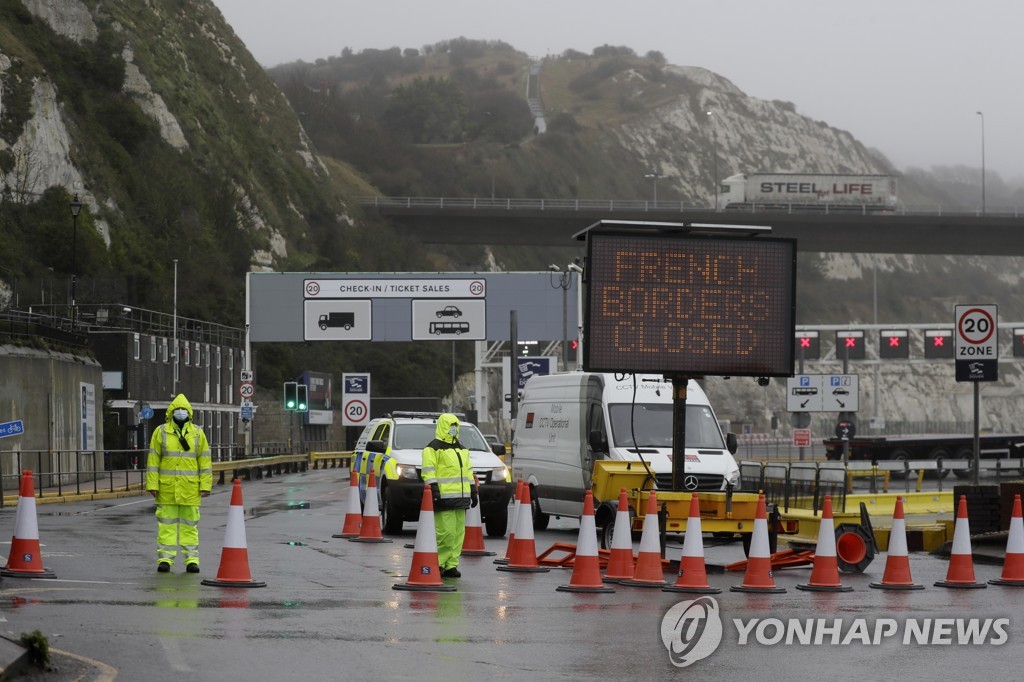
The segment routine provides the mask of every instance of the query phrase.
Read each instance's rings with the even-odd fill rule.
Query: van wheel
[[[380,493],[380,520],[383,532],[392,535],[396,535],[401,534],[403,527],[403,521],[401,512],[396,509],[387,487],[382,487]]]
[[[617,517],[617,513],[613,513],[607,523],[600,528],[599,534],[600,545],[602,549],[611,550],[614,534],[615,522]],[[629,506],[629,517],[631,522],[636,516],[635,511]],[[637,533],[631,533],[631,540],[638,540]]]
[[[487,514],[484,520],[488,537],[497,538],[505,537],[508,524],[508,508],[504,507]]]
[[[535,492],[531,487],[531,510],[534,530],[545,530],[548,526],[550,520],[550,516],[542,512],[540,507],[539,500],[535,497]]]

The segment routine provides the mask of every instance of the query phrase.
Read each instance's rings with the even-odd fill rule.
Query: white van
[[[585,491],[590,488],[594,459],[646,462],[659,488],[671,489],[672,477],[673,404],[671,383],[659,375],[575,372],[531,377],[525,385],[517,417],[512,460],[513,475],[530,483],[535,527],[544,529],[550,516],[581,517]],[[723,490],[738,483],[739,470],[735,461],[736,441],[733,433],[724,438],[715,414],[700,385],[690,379],[687,392],[684,490]]]

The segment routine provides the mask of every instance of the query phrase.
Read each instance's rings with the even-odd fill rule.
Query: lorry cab
[[[657,488],[672,488],[673,386],[660,375],[575,372],[566,374],[538,375],[527,380],[518,413],[513,448],[513,474],[530,484],[535,524],[544,524],[548,515],[580,517],[585,491],[591,488],[594,461],[601,459],[633,462],[648,468]],[[738,482],[739,472],[735,460],[735,436],[724,437],[712,407],[697,382],[690,380],[687,393],[684,491],[723,490]]]

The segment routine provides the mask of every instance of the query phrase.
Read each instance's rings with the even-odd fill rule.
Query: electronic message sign
[[[796,240],[769,238],[712,238],[591,231],[587,236],[587,302],[583,338],[584,368],[593,371],[651,371],[671,375],[792,376],[794,361]]]

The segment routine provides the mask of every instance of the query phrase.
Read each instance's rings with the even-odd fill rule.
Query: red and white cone
[[[959,500],[953,540],[946,580],[935,582],[935,586],[962,589],[977,589],[986,588],[987,584],[977,582],[975,578],[966,496],[961,495]]]
[[[488,551],[484,543],[481,512],[481,505],[479,501],[476,507],[470,507],[466,512],[464,541],[461,556],[495,556],[496,552]],[[473,486],[478,490],[478,500],[480,499],[478,487],[474,476]]]
[[[652,490],[649,494],[646,514],[644,520],[639,550],[633,578],[626,580],[621,580],[619,584],[632,586],[656,588],[661,588],[667,586],[663,574],[656,493]]]
[[[712,587],[708,584],[702,538],[702,531],[698,493],[692,493],[689,512],[677,579],[673,585],[664,587],[662,591],[704,594],[716,594],[721,592],[720,588]]]
[[[362,512],[359,498],[358,477],[358,472],[353,470],[350,477],[350,482],[348,494],[347,509],[342,531],[338,534],[332,535],[333,538],[350,538],[357,537],[360,531]]]
[[[585,496],[583,514],[580,520],[580,527],[572,574],[569,584],[558,586],[555,591],[572,592],[602,593],[615,592],[614,588],[603,585],[600,571],[600,563],[597,542],[597,535],[592,491],[587,490]]]
[[[1020,495],[1015,495],[1006,548],[1005,560],[1000,578],[989,580],[990,584],[1015,587],[1024,587],[1024,518],[1022,518],[1022,504]]]
[[[539,565],[537,558],[534,534],[529,485],[523,484],[521,507],[518,515],[516,532],[511,548],[508,564],[497,566],[497,570],[513,572],[547,572],[551,569]]]
[[[634,561],[631,524],[626,488],[621,488],[613,531],[609,559],[604,578],[604,582],[615,582],[632,579],[634,575]]]
[[[730,591],[737,592],[760,593],[785,593],[787,589],[775,586],[773,576],[765,498],[763,494],[759,494],[750,546],[743,583],[737,586],[731,586]]]
[[[511,529],[509,534],[509,538],[504,556],[493,560],[493,563],[501,565],[508,564],[515,538],[521,504],[523,486],[526,484],[519,478],[516,487],[513,508]]]
[[[375,473],[371,467],[367,482],[359,535],[348,539],[349,541],[367,543],[381,543],[392,542],[391,538],[383,538],[380,522],[380,515]]]
[[[204,585],[231,587],[266,587],[266,582],[252,580],[248,559],[241,483],[238,478],[234,479],[219,570],[216,579],[205,579],[200,582]]]
[[[852,587],[842,585],[839,576],[831,495],[825,495],[822,516],[820,520],[818,540],[813,561],[812,574],[807,584],[797,584],[797,589],[809,591],[832,592],[844,592],[853,591]]]
[[[15,529],[6,566],[0,570],[0,575],[11,577],[56,578],[55,573],[44,567],[42,562],[34,490],[33,475],[31,470],[24,470],[20,479],[19,497],[15,519]]]
[[[923,585],[914,583],[911,576],[902,497],[898,496],[895,505],[886,563],[882,580],[877,583],[869,583],[871,588],[890,590],[917,590],[924,589]]]
[[[432,492],[429,486],[424,486],[412,561],[408,582],[393,585],[394,590],[414,591],[452,592],[456,590],[456,585],[447,585],[442,581],[438,555],[432,498]]]

